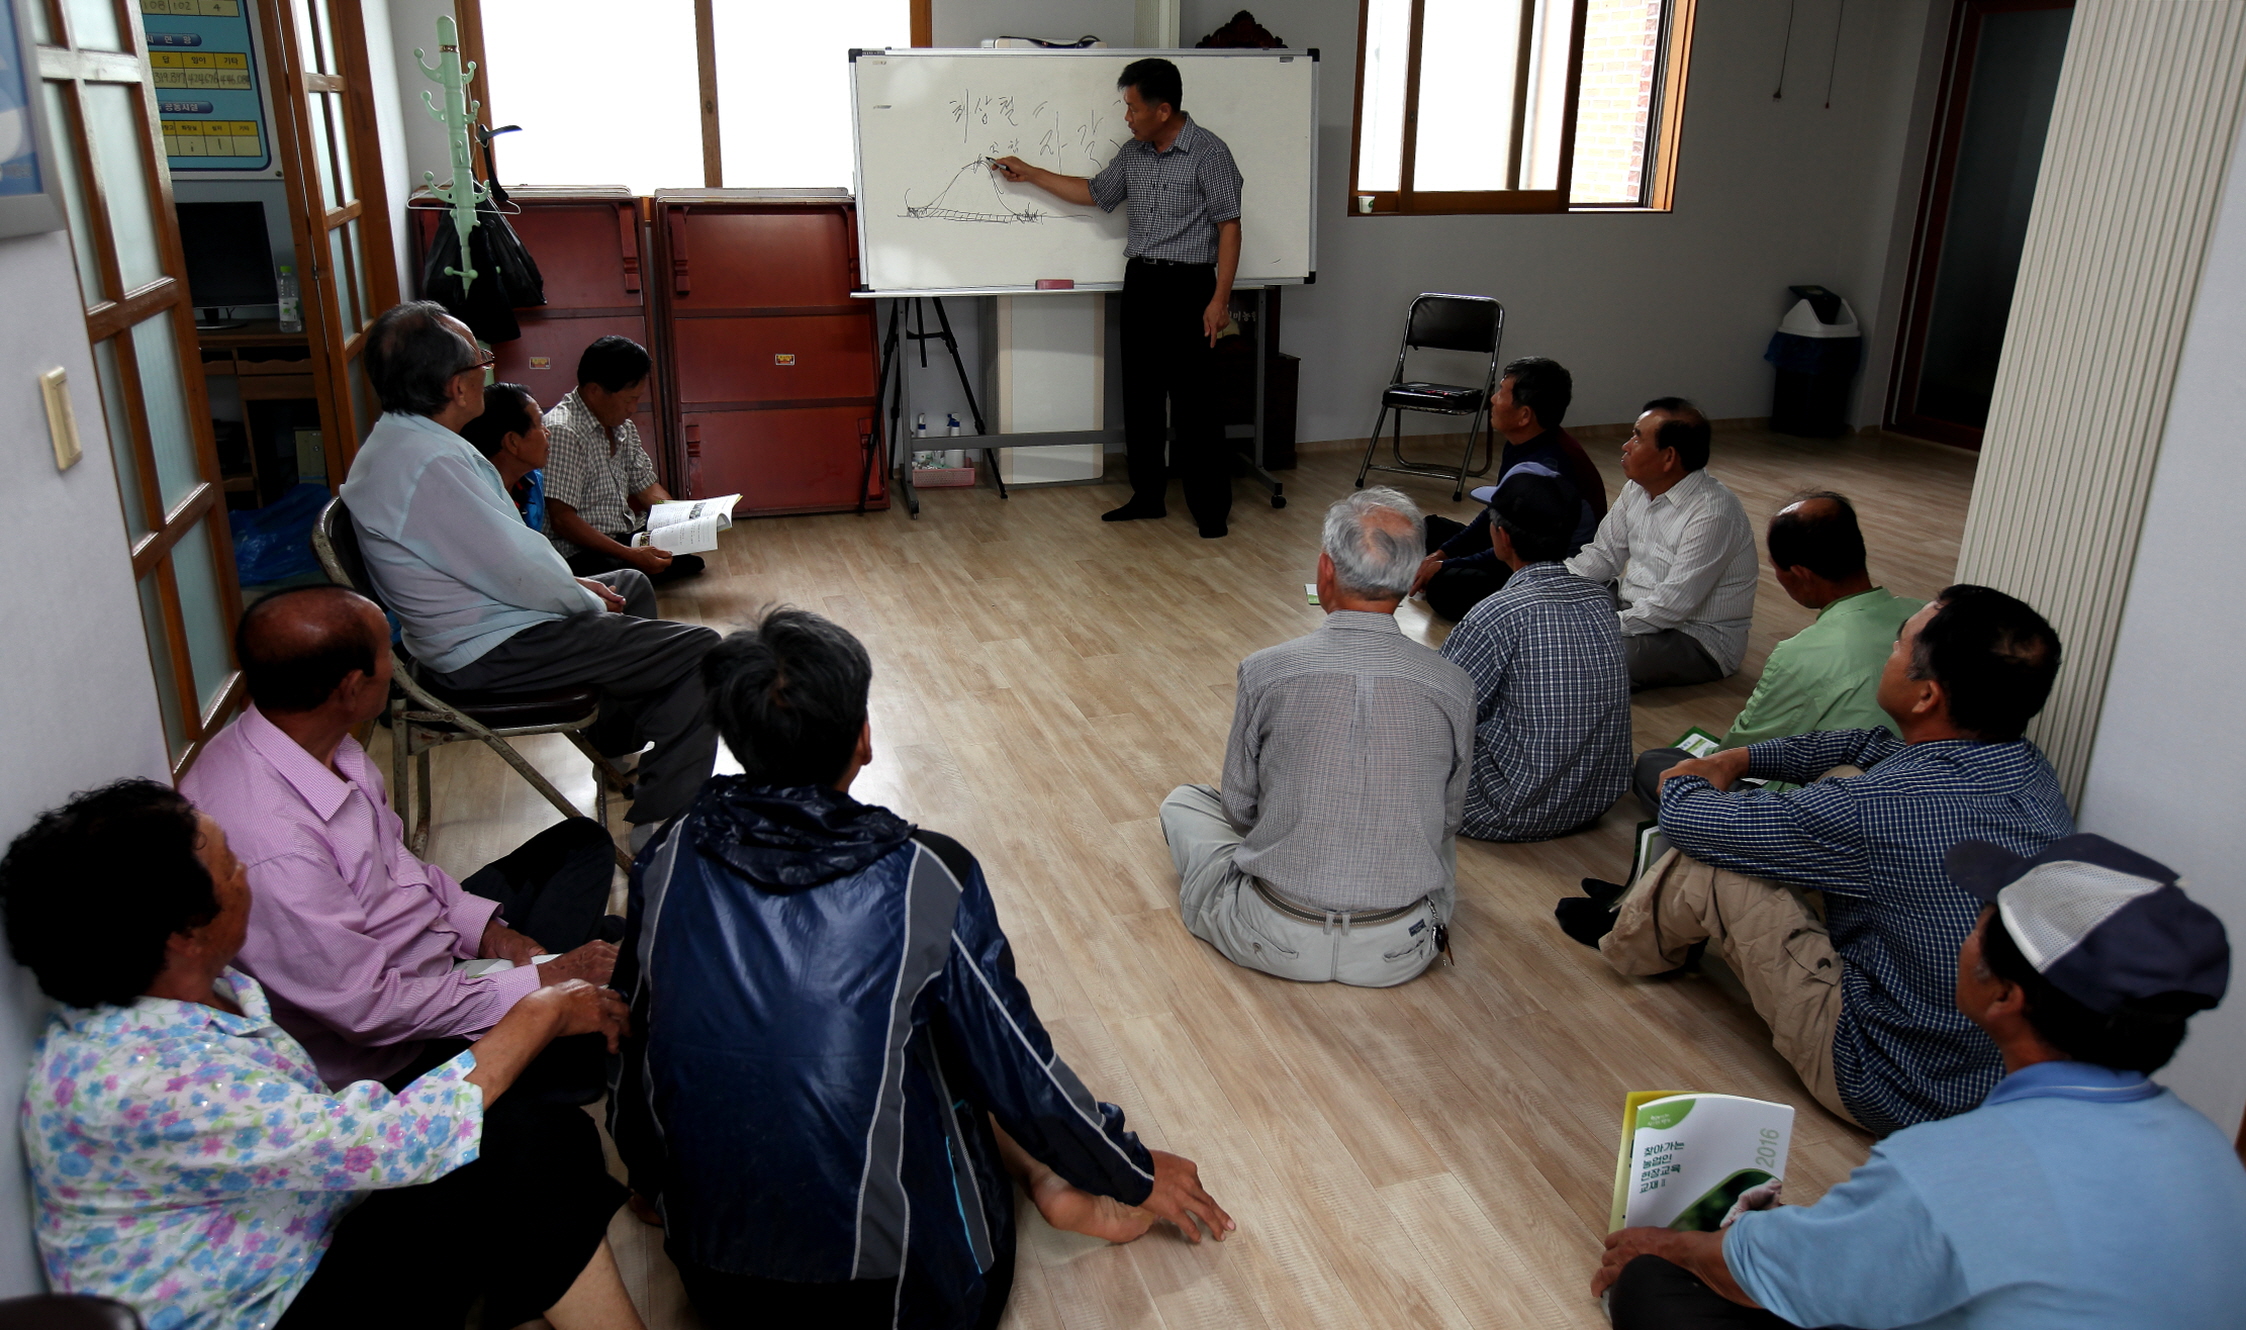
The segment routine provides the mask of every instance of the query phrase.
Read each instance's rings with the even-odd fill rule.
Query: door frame
[[[362,436],[360,421],[350,379],[362,350],[365,324],[400,300],[361,0],[258,0],[274,95],[275,147],[282,166],[303,294],[302,305],[331,492],[340,488]],[[324,116],[315,123],[314,99],[339,94],[343,113],[338,123],[350,158],[349,198],[332,209],[321,192],[323,177],[315,153],[327,152]],[[329,236],[356,221],[359,225],[359,251],[344,260],[359,271],[335,271]],[[308,56],[316,43],[313,23],[325,22],[337,71],[322,73]],[[344,286],[355,280],[358,327],[344,326]]]
[[[1902,332],[1896,342],[1883,425],[1889,431],[1979,451],[1985,430],[1915,414],[1909,407],[1916,399],[1940,262],[1944,225],[1949,214],[1983,18],[1987,14],[2075,8],[2075,0],[1956,0],[1952,13],[1925,172],[1916,213],[1901,322]]]

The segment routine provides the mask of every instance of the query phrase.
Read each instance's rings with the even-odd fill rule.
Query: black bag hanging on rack
[[[509,126],[493,131],[478,125],[477,135],[484,148],[490,195],[477,203],[478,223],[469,236],[470,260],[477,279],[463,292],[461,279],[444,270],[462,267],[457,233],[442,222],[423,264],[421,286],[425,297],[437,301],[470,327],[479,340],[491,345],[518,339],[522,333],[514,309],[545,305],[542,276],[534,260],[499,208],[510,200],[498,181],[491,139],[518,127]]]

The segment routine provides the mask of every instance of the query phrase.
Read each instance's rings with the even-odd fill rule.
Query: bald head
[[[378,606],[354,592],[337,585],[291,589],[260,600],[245,611],[236,632],[236,651],[252,701],[268,716],[305,713],[324,707],[352,673],[375,678],[387,646],[387,623]]]

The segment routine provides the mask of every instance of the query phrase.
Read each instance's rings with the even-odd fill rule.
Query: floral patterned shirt
[[[372,1081],[329,1092],[300,1045],[272,1021],[265,993],[250,977],[229,968],[214,987],[241,1007],[240,1017],[204,1004],[143,996],[131,1005],[59,1009],[37,1047],[20,1117],[34,1189],[38,1246],[53,1290],[110,1297],[134,1306],[150,1330],[260,1330],[276,1322],[313,1272],[342,1216],[365,1192],[432,1181],[477,1158],[483,1115],[482,1091],[465,1079],[476,1063],[467,1051],[394,1095]]]

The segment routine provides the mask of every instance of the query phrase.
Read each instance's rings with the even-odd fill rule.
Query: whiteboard
[[[1067,203],[1026,183],[1010,184],[982,162],[985,157],[1012,155],[1063,174],[1093,176],[1130,140],[1116,78],[1133,59],[1156,54],[1180,66],[1187,112],[1228,145],[1243,177],[1242,254],[1235,285],[1249,287],[1304,281],[1315,274],[1317,52],[1311,51],[950,50],[889,48],[852,54],[857,209],[864,288],[875,294],[1032,290],[1040,279],[1072,279],[1079,289],[1114,289],[1123,279],[1127,204],[1111,213]]]

